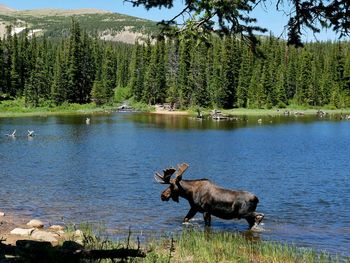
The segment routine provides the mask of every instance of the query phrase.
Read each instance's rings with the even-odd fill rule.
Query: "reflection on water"
[[[257,210],[265,214],[263,231],[254,234],[260,238],[283,241],[349,255],[350,239],[350,207],[346,204],[350,197],[348,154],[350,150],[350,121],[338,121],[333,117],[318,119],[313,116],[283,117],[241,117],[237,120],[227,121],[198,120],[184,116],[164,116],[152,114],[111,114],[105,115],[58,116],[0,119],[0,210],[9,211],[22,216],[39,217],[47,223],[78,222],[104,222],[112,234],[117,237],[129,229],[145,235],[169,231],[182,231],[182,220],[190,206],[183,200],[179,203],[160,201],[160,194],[164,187],[153,182],[153,172],[186,161],[191,167],[184,173],[185,178],[209,178],[218,184],[232,189],[244,189],[254,193],[261,199]],[[214,218],[212,230],[219,231],[246,232],[247,225],[245,221],[227,221]],[[203,218],[198,214],[192,223],[204,228]],[[17,129],[17,138],[9,138],[3,135]],[[28,138],[27,130],[35,130],[36,137]],[[86,117],[90,117],[90,125],[86,124]],[[262,118],[262,125],[257,121]]]

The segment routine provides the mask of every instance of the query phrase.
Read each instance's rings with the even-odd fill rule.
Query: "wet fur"
[[[167,201],[171,198],[178,203],[179,196],[185,199],[190,203],[191,208],[183,221],[188,221],[198,212],[203,213],[206,225],[210,225],[211,221],[211,215],[224,219],[232,219],[236,218],[239,219],[243,218],[247,220],[250,228],[256,223],[260,223],[264,215],[255,212],[259,200],[254,194],[244,191],[236,191],[222,188],[216,185],[207,179],[201,179],[197,180],[187,180],[173,181],[167,189],[163,191],[161,197],[163,201]]]

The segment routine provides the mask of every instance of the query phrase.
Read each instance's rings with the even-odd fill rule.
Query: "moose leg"
[[[205,223],[206,226],[210,226],[211,224],[211,214],[208,212],[204,212],[203,216]]]
[[[184,219],[184,222],[188,222],[190,219],[194,217],[197,212],[197,210],[193,208],[191,208],[187,214]]]
[[[251,229],[255,224],[255,217],[254,215],[250,215],[244,218],[247,220],[247,221],[249,225],[249,229]]]

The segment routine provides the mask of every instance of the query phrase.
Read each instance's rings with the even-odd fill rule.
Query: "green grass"
[[[313,109],[309,108],[293,107],[289,107],[284,109],[276,109],[278,108],[270,109],[253,109],[239,108],[223,110],[221,108],[221,112],[225,115],[234,116],[272,116],[283,115],[285,111],[289,111],[292,115],[297,112],[302,113],[306,115],[316,115],[317,111],[320,109],[324,111],[329,114],[339,114],[341,113],[346,114],[350,114],[350,108],[344,109],[328,109],[327,107],[323,108]],[[189,112],[192,116],[197,115],[197,108],[190,108]],[[208,115],[212,109],[200,109],[204,115]]]
[[[26,107],[23,99],[18,99],[14,100],[9,100],[0,102],[0,117],[11,117],[34,116],[51,115],[74,114],[88,114],[95,113],[116,111],[117,109],[122,103],[107,105],[98,106],[94,103],[84,104],[69,103],[65,103],[59,106],[54,106],[49,102],[42,103],[41,107]],[[132,106],[135,110],[147,112],[153,109],[146,104],[140,103],[133,103],[131,100],[128,105]]]
[[[37,107],[27,107],[23,99],[7,100],[0,102],[0,117],[10,117],[33,116],[49,115],[72,114],[89,114],[93,113],[114,111],[119,106],[124,103],[129,91],[124,89],[115,95],[115,98],[118,103],[107,105],[98,106],[94,103],[85,104],[65,103],[59,106],[55,106],[49,101],[45,101],[41,103],[41,106]],[[317,109],[304,109],[293,107],[295,108],[277,109],[248,109],[242,108],[225,110],[221,110],[223,114],[231,116],[272,116],[283,115],[285,111],[290,111],[292,116],[296,112],[302,112],[306,115],[316,115]],[[146,112],[155,111],[154,107],[144,103],[136,102],[130,99],[126,102],[137,111]],[[206,109],[193,107],[188,109],[189,114],[195,116],[197,115],[197,108],[205,115],[209,115],[212,109]],[[324,111],[330,114],[350,114],[350,109],[325,109]]]
[[[173,237],[165,236],[151,239],[141,245],[141,249],[148,252],[146,258],[130,258],[128,262],[141,262],[145,263],[158,262],[186,262],[197,263],[236,262],[277,263],[281,262],[292,263],[299,263],[303,262],[307,263],[338,262],[346,262],[350,263],[350,258],[340,258],[336,256],[331,256],[325,252],[317,252],[311,249],[299,248],[295,246],[291,245],[268,241],[262,241],[249,235],[245,236],[237,233],[219,232],[196,229],[188,229]],[[87,249],[99,249],[128,248],[135,249],[139,247],[138,242],[132,240],[136,237],[130,235],[124,241],[112,242],[105,238],[98,237],[101,236],[107,236],[101,233],[102,228],[87,224],[80,226],[84,234],[84,244]],[[100,262],[113,262],[109,260],[103,260]]]
[[[238,234],[234,234],[225,232],[209,232],[197,230],[187,230],[172,240],[164,239],[148,244],[152,247],[152,251],[147,256],[145,260],[139,262],[169,262],[169,257],[171,262],[190,262],[194,263],[215,262],[264,262],[268,263],[279,262],[340,262],[341,260],[335,257],[332,257],[326,253],[317,253],[313,250],[309,249],[303,249],[290,245],[273,242],[261,241],[255,241]]]

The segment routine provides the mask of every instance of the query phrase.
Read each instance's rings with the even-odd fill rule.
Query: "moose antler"
[[[189,166],[187,163],[182,163],[184,164],[178,165],[178,169],[177,171],[175,180],[178,181],[180,181],[182,178],[182,174],[186,171]]]
[[[180,181],[182,178],[182,174],[186,171],[189,166],[187,163],[182,163],[184,164],[178,165],[177,171],[174,167],[170,167],[163,170],[163,175],[162,175],[158,172],[155,173],[154,177],[157,182],[163,184],[170,184],[171,177],[175,172],[176,170],[176,175],[175,180]]]
[[[171,176],[175,173],[176,169],[174,167],[170,167],[163,170],[163,175],[162,175],[158,172],[155,173],[154,177],[157,182],[163,184],[169,184]]]

